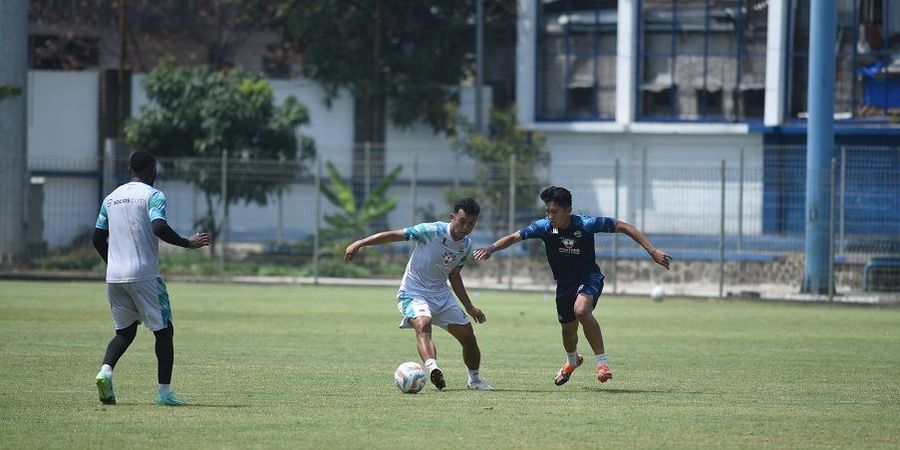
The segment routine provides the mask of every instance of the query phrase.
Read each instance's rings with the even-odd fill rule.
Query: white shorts
[[[124,283],[107,283],[108,298],[116,331],[125,328],[137,321],[141,322],[149,329],[154,332],[166,328],[172,317],[166,285],[160,277],[152,280]]]
[[[456,300],[452,293],[447,293],[445,297],[431,298],[410,295],[404,292],[400,292],[397,297],[398,301],[398,307],[403,317],[400,323],[400,328],[413,328],[410,319],[422,316],[431,317],[433,325],[446,329],[448,325],[465,325],[470,323],[468,318]]]

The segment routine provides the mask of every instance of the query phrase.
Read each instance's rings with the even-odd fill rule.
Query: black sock
[[[173,340],[174,330],[171,322],[168,322],[166,328],[154,332],[156,338],[155,349],[158,362],[158,384],[171,384],[171,380],[174,358],[174,349]]]
[[[138,322],[135,322],[127,327],[116,331],[116,335],[112,338],[107,347],[103,363],[108,365],[114,368],[119,358],[123,355],[135,338],[138,324]]]

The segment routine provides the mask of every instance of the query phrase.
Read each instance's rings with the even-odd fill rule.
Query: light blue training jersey
[[[160,277],[158,240],[152,229],[151,222],[157,219],[166,220],[166,199],[163,193],[153,187],[141,182],[132,181],[117,188],[103,200],[95,227],[109,232],[108,260],[106,278],[107,283],[124,283],[150,280]]]
[[[416,242],[401,283],[400,294],[418,298],[444,298],[450,291],[447,283],[449,274],[454,268],[461,268],[470,257],[472,250],[471,240],[468,236],[458,241],[454,241],[449,230],[449,224],[445,222],[421,223],[404,229],[405,238]]]

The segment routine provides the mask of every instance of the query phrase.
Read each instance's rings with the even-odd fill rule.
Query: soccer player
[[[190,249],[197,249],[211,244],[208,233],[198,233],[186,239],[178,235],[166,222],[166,200],[164,194],[153,187],[156,176],[156,159],[148,152],[138,151],[131,155],[129,167],[132,181],[117,188],[105,198],[101,206],[93,235],[93,244],[107,265],[106,277],[108,298],[113,318],[116,334],[108,344],[101,369],[95,379],[101,404],[116,404],[116,399],[113,387],[113,368],[135,338],[138,324],[142,322],[156,337],[155,350],[158,362],[158,377],[159,389],[154,403],[165,406],[179,406],[185,403],[171,391],[170,384],[174,358],[172,316],[166,286],[160,276],[157,237],[171,244]]]
[[[483,312],[473,305],[467,294],[460,273],[472,250],[472,244],[468,235],[474,230],[480,211],[478,203],[473,198],[463,198],[455,202],[449,223],[443,222],[425,223],[403,229],[381,232],[356,241],[346,248],[344,261],[349,263],[362,247],[406,240],[415,240],[415,246],[409,260],[397,295],[398,307],[402,316],[400,328],[415,328],[418,351],[433,384],[440,390],[446,385],[442,371],[438,366],[436,349],[432,337],[432,324],[442,327],[458,340],[462,347],[463,360],[468,369],[468,388],[475,390],[491,390],[490,386],[479,376],[481,354],[471,323],[447,287],[448,278],[453,291],[468,313],[479,323],[484,323],[486,318]]]
[[[574,370],[582,364],[583,356],[577,353],[578,329],[580,323],[585,336],[596,356],[598,381],[604,383],[612,378],[604,347],[600,326],[594,317],[593,312],[603,288],[604,277],[595,261],[594,234],[600,232],[626,234],[643,247],[655,262],[668,270],[671,257],[653,246],[639,230],[626,222],[609,217],[600,217],[572,214],[572,195],[566,188],[551,186],[541,191],[540,198],[545,204],[546,218],[537,220],[525,228],[499,239],[487,248],[478,249],[472,254],[476,260],[486,260],[495,252],[506,248],[525,239],[538,238],[543,240],[549,265],[557,283],[556,298],[556,309],[561,326],[563,346],[568,360],[557,373],[554,382],[558,386],[567,382]]]

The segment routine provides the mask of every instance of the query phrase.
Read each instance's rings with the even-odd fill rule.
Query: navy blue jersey
[[[572,214],[569,227],[561,230],[551,226],[549,219],[540,219],[519,231],[521,239],[540,238],[544,241],[548,262],[556,280],[567,280],[580,277],[592,273],[601,273],[595,261],[595,244],[594,233],[603,232],[610,233],[615,232],[617,223],[615,218],[607,217],[598,217]]]

